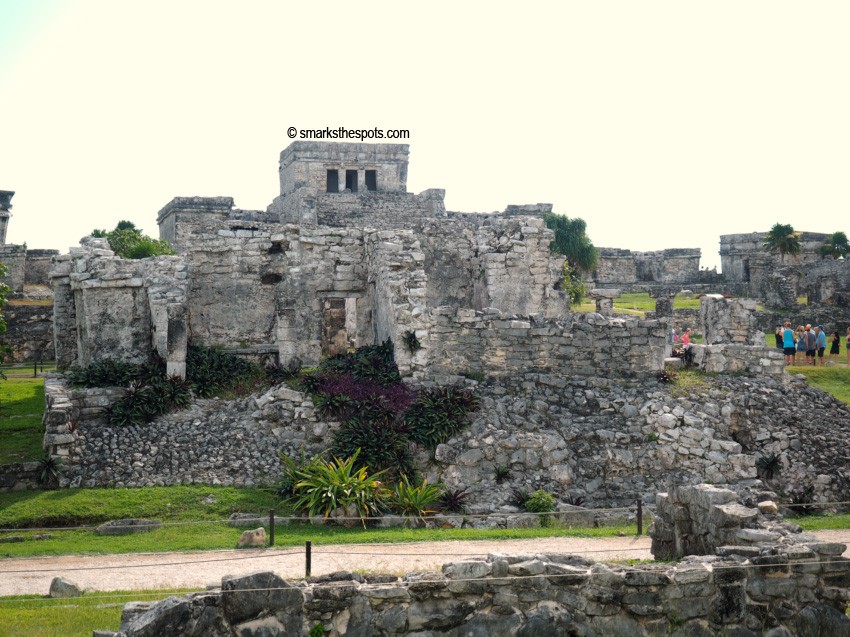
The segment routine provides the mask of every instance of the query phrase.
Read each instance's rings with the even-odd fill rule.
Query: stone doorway
[[[346,351],[350,348],[356,347],[356,298],[327,297],[323,299],[322,324],[322,338],[321,355],[326,356],[332,356]]]

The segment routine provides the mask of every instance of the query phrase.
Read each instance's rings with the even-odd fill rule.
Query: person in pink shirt
[[[689,347],[690,343],[691,335],[691,328],[686,328],[682,336],[682,341],[683,345],[685,348]]]

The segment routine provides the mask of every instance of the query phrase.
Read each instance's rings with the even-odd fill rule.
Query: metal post
[[[275,540],[275,509],[269,509],[269,525],[270,529],[269,540],[269,546],[274,546]]]
[[[637,535],[640,536],[642,535],[643,525],[643,514],[642,499],[639,495],[637,501]]]
[[[311,541],[306,541],[305,546],[305,570],[306,576],[308,579],[311,575]]]
[[[33,366],[33,377],[36,378],[37,376],[37,361],[34,361]]]

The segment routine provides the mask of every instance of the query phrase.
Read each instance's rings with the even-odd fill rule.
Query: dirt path
[[[47,594],[52,578],[60,574],[88,590],[99,591],[217,586],[222,576],[243,574],[260,570],[271,570],[286,578],[295,579],[305,577],[305,552],[303,547],[286,549],[234,550],[186,553],[131,554],[108,556],[68,556],[0,560],[0,596],[31,594]],[[443,563],[484,556],[490,553],[578,553],[597,560],[651,559],[649,537],[595,538],[545,538],[530,540],[423,542],[398,544],[314,545],[312,549],[312,575],[319,575],[341,570],[378,572],[399,574],[419,570],[438,570]],[[823,541],[850,542],[850,531],[826,531],[815,534]]]

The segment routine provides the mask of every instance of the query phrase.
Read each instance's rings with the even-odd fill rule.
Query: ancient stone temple
[[[395,347],[401,372],[420,378],[428,365],[454,366],[445,343],[456,343],[473,324],[476,312],[487,314],[489,322],[514,315],[544,320],[567,319],[569,304],[557,286],[563,260],[548,250],[553,235],[541,218],[551,205],[510,206],[501,214],[456,213],[444,210],[444,191],[434,189],[415,194],[407,192],[408,145],[294,142],[280,156],[280,193],[265,211],[237,209],[230,197],[178,197],[159,212],[160,237],[172,243],[179,255],[135,263],[112,256],[104,242],[89,237],[69,254],[57,258],[52,277],[56,293],[56,349],[60,367],[112,358],[138,362],[149,355],[152,347],[167,359],[171,370],[181,373],[187,340],[238,350],[243,353],[314,365],[321,356],[390,339],[398,345],[409,331],[422,345],[416,352]],[[662,354],[661,348],[646,351],[635,365],[659,368]],[[532,330],[529,321],[491,325],[494,330],[515,330],[502,336],[520,338],[516,330]],[[537,338],[541,365],[552,364],[548,341]],[[439,344],[431,338],[438,323],[441,334]]]

